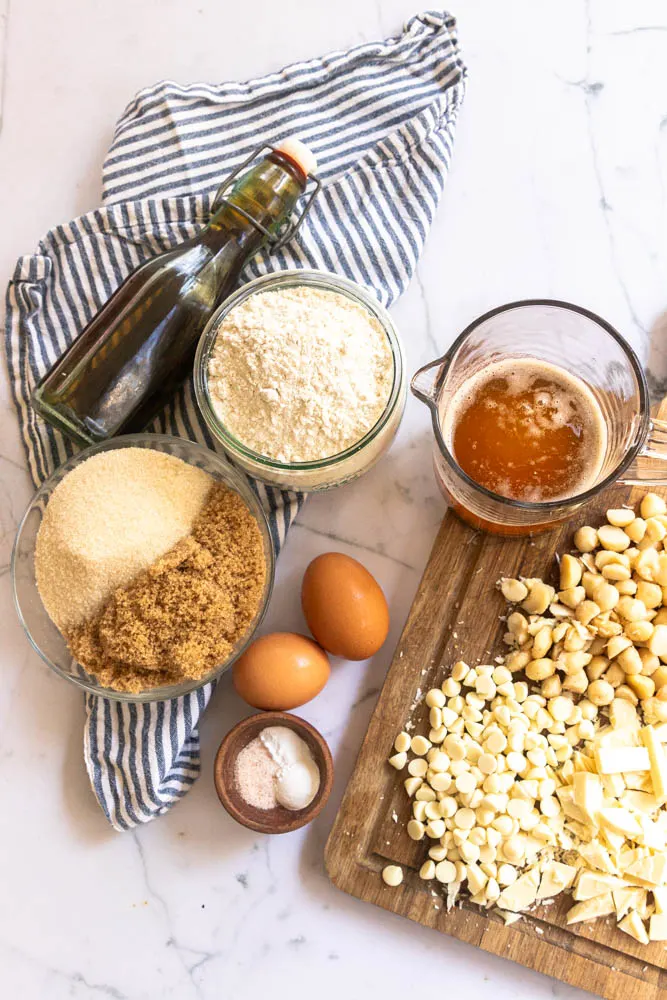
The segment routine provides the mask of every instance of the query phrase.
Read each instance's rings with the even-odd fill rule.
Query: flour
[[[358,442],[378,421],[386,407],[393,384],[393,356],[384,328],[364,307],[337,292],[302,286],[254,294],[233,309],[221,324],[209,361],[208,382],[213,410],[230,433],[249,449],[282,463],[318,461],[337,454]]]

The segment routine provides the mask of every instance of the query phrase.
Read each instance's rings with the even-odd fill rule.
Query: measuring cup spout
[[[410,383],[411,392],[421,401],[432,409],[436,407],[438,392],[441,380],[440,376],[443,364],[447,361],[449,355],[444,355],[420,368],[413,376]]]
[[[649,431],[641,451],[620,481],[628,485],[640,485],[644,484],[661,485],[667,484],[667,421],[652,419],[649,426]]]

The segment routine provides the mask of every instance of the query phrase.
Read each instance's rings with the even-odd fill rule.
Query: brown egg
[[[302,584],[302,607],[310,630],[322,647],[332,654],[352,660],[362,660],[374,654],[384,644],[389,628],[389,614],[386,600],[380,587],[372,575],[356,560],[341,553],[331,552],[316,557],[307,567]]]
[[[278,632],[265,635],[253,641],[233,667],[233,682],[237,692],[249,705],[264,710],[287,710],[295,708],[311,700],[323,689],[329,677],[330,667],[327,655],[313,640],[300,634]]]

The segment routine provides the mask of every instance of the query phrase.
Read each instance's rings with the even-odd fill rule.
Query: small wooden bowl
[[[223,739],[217,753],[214,766],[214,781],[220,801],[229,814],[240,824],[257,832],[269,834],[284,834],[298,829],[309,823],[320,813],[330,794],[333,782],[333,760],[327,743],[318,731],[306,721],[288,713],[273,711],[258,713],[239,722]],[[239,753],[265,728],[273,725],[282,725],[295,731],[308,745],[320,771],[320,785],[314,800],[304,809],[295,811],[279,806],[269,810],[258,809],[245,801],[238,790],[235,773],[236,760]]]

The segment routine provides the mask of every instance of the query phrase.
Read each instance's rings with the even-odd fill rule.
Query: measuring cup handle
[[[412,392],[415,396],[429,407],[434,408],[437,404],[438,374],[442,365],[447,361],[448,355],[446,354],[441,357],[427,364],[419,369],[413,376],[410,383],[410,387]]]
[[[621,483],[628,485],[650,484],[655,485],[667,485],[667,421],[652,419],[649,428],[649,432],[640,453],[621,479]]]

